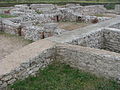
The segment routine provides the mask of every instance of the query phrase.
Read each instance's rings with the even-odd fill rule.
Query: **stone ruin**
[[[120,14],[120,5],[118,4],[119,5],[115,5],[115,11],[119,13],[117,14]]]
[[[80,69],[87,71],[99,76],[103,76],[107,78],[112,78],[118,81],[120,81],[120,28],[120,16],[116,14],[116,18],[109,18],[102,20],[104,22],[102,22],[88,26],[83,28],[79,28],[75,30],[71,31],[67,31],[62,29],[57,26],[59,25],[55,23],[63,20],[64,21],[91,21],[90,17],[95,17],[92,15],[96,14],[97,12],[96,10],[94,14],[90,13],[91,14],[87,16],[88,10],[91,10],[91,8],[96,8],[100,9],[97,11],[102,12],[107,12],[107,10],[102,6],[81,6],[78,4],[76,5],[72,4],[68,4],[64,6],[60,7],[60,6],[45,4],[39,4],[35,6],[34,4],[29,6],[23,5],[17,5],[13,8],[14,10],[11,9],[13,13],[16,8],[24,8],[26,9],[22,11],[19,9],[22,14],[14,14],[19,16],[12,18],[0,18],[0,30],[3,32],[18,35],[24,37],[24,38],[36,41],[26,46],[21,49],[14,52],[4,58],[0,63],[0,88],[3,88],[9,85],[14,83],[17,80],[26,78],[31,75],[35,75],[39,69],[43,69],[44,68],[55,60],[58,60],[71,66]],[[42,9],[38,10],[43,10],[41,14],[26,13],[28,9],[35,11],[42,6]],[[81,13],[77,12],[73,10],[78,10],[82,8],[84,11],[84,15],[80,14]],[[47,10],[52,10],[47,12],[46,6],[47,6],[51,7]],[[44,6],[45,8],[44,10],[43,8]],[[89,20],[85,20],[88,19],[89,16]],[[101,17],[96,17],[99,18]],[[43,40],[38,40],[41,39]]]
[[[2,18],[0,22],[1,22],[0,26],[4,32],[12,34],[16,34],[17,35],[22,36],[26,39],[29,39],[35,41],[37,40],[46,38],[51,36],[58,35],[64,32],[66,32],[66,30],[62,29],[55,24],[57,22],[61,22],[59,21],[66,22],[66,21],[73,22],[89,22],[96,23],[102,21],[111,19],[113,17],[105,17],[93,16],[95,15],[108,12],[107,11],[107,9],[102,5],[98,5],[84,6],[80,6],[78,3],[77,5],[73,4],[68,4],[61,7],[62,6],[59,6],[51,4],[34,4],[29,5],[29,6],[25,4],[21,5],[15,5],[15,6],[10,8],[9,11],[9,13],[6,13],[15,16],[17,16],[12,18],[6,19]],[[52,27],[52,29],[50,28],[48,27]],[[47,26],[45,25],[46,23],[47,25]],[[50,23],[52,24],[49,24]],[[48,30],[49,29],[51,30]],[[32,32],[33,31],[35,32]]]

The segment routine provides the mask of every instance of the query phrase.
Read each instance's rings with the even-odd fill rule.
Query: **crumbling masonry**
[[[48,30],[57,30],[59,31],[56,24],[54,23],[48,23],[46,24],[42,27],[37,28],[37,26],[34,26],[33,22],[27,26],[33,26],[31,27],[30,27],[23,26],[28,24],[27,22],[23,22],[19,21],[24,19],[23,18],[18,20],[17,18],[6,20],[7,19],[2,20],[2,23],[0,23],[1,30],[4,30],[4,32],[13,34],[17,34],[33,40],[37,40],[37,41],[30,44],[26,46],[21,49],[14,52],[4,58],[0,63],[0,88],[3,88],[13,83],[17,80],[26,78],[30,75],[35,75],[39,69],[43,69],[44,68],[53,61],[55,60],[59,60],[64,63],[68,64],[72,67],[75,67],[79,69],[85,70],[85,71],[93,73],[97,75],[103,76],[107,78],[112,78],[118,81],[120,81],[120,53],[119,55],[120,49],[120,16],[116,16],[118,17],[95,24],[82,28],[67,32],[64,32],[60,34],[55,35],[51,35],[54,33],[52,33],[48,35]],[[39,37],[41,38],[48,37],[43,40],[38,40]],[[44,36],[41,36],[43,32],[45,29]],[[40,33],[40,37],[39,35],[38,37],[36,33]],[[30,7],[34,9],[34,5]],[[16,23],[15,25],[15,22],[22,22],[20,23]],[[66,5],[67,8],[70,5]],[[29,8],[25,6],[24,8]],[[22,25],[23,27],[18,27]],[[46,12],[46,9],[43,11]],[[20,6],[15,6],[18,7]],[[51,37],[48,36],[50,35]]]

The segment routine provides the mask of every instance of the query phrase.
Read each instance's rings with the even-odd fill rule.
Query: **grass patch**
[[[92,16],[102,17],[105,17],[105,15],[101,14],[96,14]]]
[[[38,15],[39,14],[42,14],[44,12],[40,11],[36,11]]]
[[[94,75],[91,74],[77,69],[71,68],[70,66],[63,64],[62,64],[58,62],[54,62],[54,63],[50,65],[46,68],[44,70],[40,70],[37,75],[36,77],[30,77],[22,81],[18,81],[13,84],[15,85],[8,86],[14,90],[45,90],[120,90],[120,85],[114,81],[112,80],[108,80],[104,78],[99,78]]]
[[[0,14],[0,17],[5,18],[6,18],[17,17],[15,16],[4,14]]]

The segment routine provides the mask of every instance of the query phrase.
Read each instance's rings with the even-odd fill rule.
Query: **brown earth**
[[[20,37],[7,34],[1,33],[0,34],[0,60],[4,58],[5,58],[5,56],[13,52],[14,51],[19,49],[26,45],[28,45],[30,42],[31,44],[31,42]]]
[[[60,28],[71,31],[72,30],[73,30],[84,27],[90,25],[90,23],[82,23],[70,22],[59,22],[58,24]]]

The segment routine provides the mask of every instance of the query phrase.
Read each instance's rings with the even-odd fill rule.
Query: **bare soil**
[[[6,55],[8,55],[14,51],[19,49],[26,45],[27,45],[32,42],[28,41],[30,40],[26,40],[20,37],[7,34],[1,33],[0,34],[0,60],[4,58],[5,58]]]
[[[72,30],[73,30],[84,27],[90,25],[90,23],[82,23],[70,22],[59,22],[58,24],[60,28],[71,31]]]

